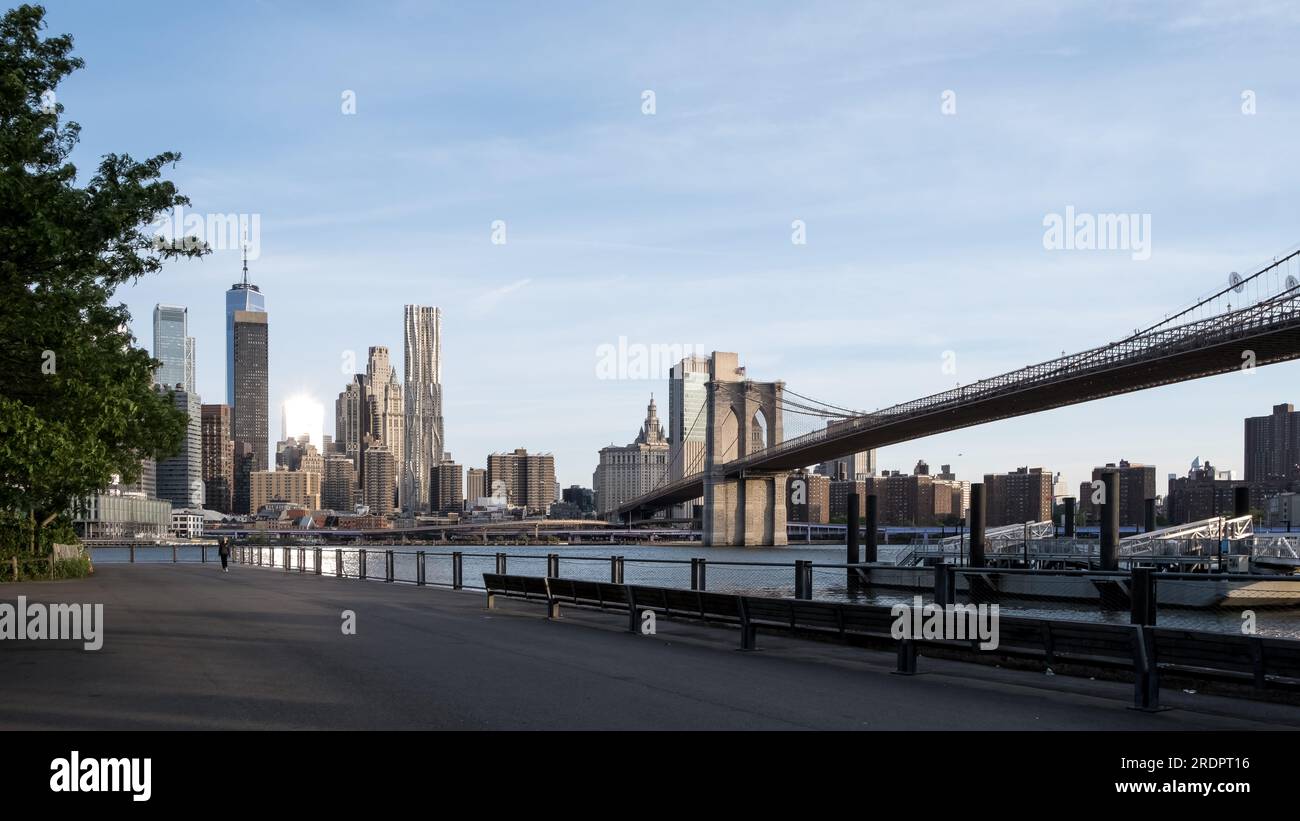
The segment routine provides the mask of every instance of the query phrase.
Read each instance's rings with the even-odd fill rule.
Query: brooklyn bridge
[[[615,511],[628,523],[674,505],[702,497],[705,545],[780,545],[786,543],[785,484],[789,471],[822,461],[948,431],[1151,388],[1300,358],[1300,250],[1295,250],[1243,278],[1234,274],[1223,289],[1113,342],[871,412],[861,412],[799,394],[780,381],[760,382],[746,379],[735,354],[716,352],[711,359],[707,397],[684,439],[702,427],[706,444],[692,464],[684,465],[681,443],[675,443],[669,457],[680,477],[623,504]]]

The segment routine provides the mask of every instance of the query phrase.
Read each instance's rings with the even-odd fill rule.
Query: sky
[[[387,345],[401,374],[403,304],[442,307],[445,446],[462,465],[483,467],[488,453],[519,448],[554,453],[559,483],[590,486],[599,447],[633,441],[652,393],[667,419],[667,378],[599,378],[601,346],[672,346],[737,352],[753,380],[782,380],[800,393],[850,408],[877,409],[1116,339],[1223,287],[1231,270],[1247,273],[1300,243],[1300,167],[1293,154],[1300,118],[1299,9],[1280,2],[1102,3],[414,3],[47,3],[49,33],[70,33],[87,65],[56,90],[67,117],[83,125],[75,160],[84,179],[103,153],[184,155],[168,175],[192,201],[188,214],[247,214],[258,226],[249,278],[266,294],[270,325],[271,440],[278,438],[281,401],[305,393],[326,406],[325,433],[333,431],[333,401],[371,345]],[[1194,457],[1242,471],[1242,419],[1296,400],[1300,364],[1289,363],[1131,394],[889,446],[877,454],[882,469],[950,463],[962,479],[1029,465],[1059,471],[1075,487],[1098,465],[1125,459],[1184,474]],[[197,389],[205,402],[225,401],[223,293],[241,274],[237,240],[121,290],[138,339],[149,348],[154,304],[185,304],[197,345]],[[1045,219],[1070,209],[1079,214],[1139,214],[1147,248],[1045,248]]]

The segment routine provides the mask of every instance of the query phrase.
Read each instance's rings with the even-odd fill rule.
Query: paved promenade
[[[482,594],[292,574],[260,568],[183,565],[101,565],[92,580],[0,585],[0,601],[103,602],[105,645],[96,653],[58,642],[0,642],[0,729],[38,728],[211,729],[1027,729],[1255,729],[1300,727],[1300,708],[1171,691],[1161,698],[1178,709],[1154,715],[1129,710],[1131,685],[921,658],[923,676],[892,676],[893,655],[766,635],[761,652],[739,652],[735,631],[659,619],[657,637],[627,635],[624,617],[567,609],[559,622],[547,622],[541,605],[506,602],[487,612]],[[356,613],[357,635],[341,634],[343,610]]]

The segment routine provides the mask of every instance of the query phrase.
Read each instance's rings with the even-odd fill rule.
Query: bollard
[[[971,487],[970,516],[970,539],[968,564],[972,567],[983,567],[985,563],[985,533],[986,511],[985,487],[983,483],[972,483]]]
[[[559,554],[547,554],[547,578],[559,578],[560,574],[559,567]]]
[[[1130,588],[1131,612],[1130,623],[1135,625],[1154,626],[1157,620],[1156,577],[1151,568],[1135,568],[1131,571]]]
[[[206,563],[206,545],[204,544],[200,546],[201,548],[201,563]]]
[[[389,583],[393,582],[395,577],[394,558],[394,554],[392,550],[385,550],[385,582]]]
[[[859,547],[860,521],[860,497],[858,493],[848,493],[847,498],[846,554],[847,564],[857,564],[861,562]]]
[[[944,607],[956,603],[956,594],[955,565],[944,563],[934,566],[934,601],[937,606]]]
[[[1119,536],[1119,473],[1115,470],[1108,470],[1101,473],[1103,496],[1100,514],[1100,566],[1102,570],[1117,570],[1119,563],[1118,558]]]
[[[452,552],[452,585],[453,589],[458,590],[463,589],[463,554],[460,552]]]
[[[426,573],[425,560],[426,555],[424,551],[417,551],[417,557],[416,580],[417,586],[424,586],[426,582],[425,573]]]
[[[795,599],[810,600],[812,596],[812,560],[795,560]]]
[[[359,549],[358,553],[359,561],[359,579],[364,580],[367,578],[367,551],[364,549]]]
[[[866,520],[865,553],[864,561],[869,564],[878,562],[878,540],[879,498],[877,494],[872,493],[867,496],[866,505]]]

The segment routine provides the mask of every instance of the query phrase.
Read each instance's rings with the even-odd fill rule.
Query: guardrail
[[[1146,572],[1155,586],[1147,623],[1174,628],[1243,634],[1246,630],[1279,638],[1300,639],[1300,577],[1218,573],[1186,573],[1145,571],[1033,570],[952,566],[908,567],[878,564],[822,564],[807,560],[776,562],[641,558],[620,556],[570,556],[554,553],[508,553],[424,551],[361,548],[235,546],[232,560],[238,564],[313,575],[481,591],[483,573],[574,579],[772,597],[891,605],[942,602],[937,593],[940,576],[953,574],[951,590],[957,603],[999,604],[1003,612],[1067,620],[1120,623],[1131,617],[1133,579]]]

